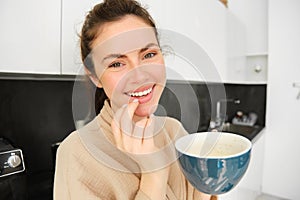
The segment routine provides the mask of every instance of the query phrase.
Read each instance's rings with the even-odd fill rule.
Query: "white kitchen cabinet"
[[[246,61],[246,37],[245,26],[235,14],[229,10],[227,12],[226,37],[227,53],[227,64],[225,72],[226,82],[235,83],[235,82],[242,83],[246,81],[247,74]]]
[[[29,0],[25,2],[21,2],[14,0],[3,0],[0,4],[0,18],[1,26],[0,49],[1,57],[0,72],[36,73],[51,74],[77,74],[82,67],[79,44],[79,36],[82,24],[86,14],[93,6],[102,1],[92,0],[85,1],[73,0],[61,0],[47,1]],[[227,9],[218,1],[200,0],[192,0],[187,4],[179,0],[151,1],[153,0],[140,0],[141,4],[149,7],[149,11],[157,23],[158,28],[171,30],[187,36],[201,46],[211,59],[214,64],[222,80],[228,80],[227,74],[231,74],[228,70],[228,56],[231,56],[234,48],[228,50],[228,46],[233,46],[226,43],[228,38],[226,34],[227,20]],[[188,60],[181,60],[179,57],[177,61],[167,62],[167,66],[187,80],[203,80],[210,81],[196,73]],[[169,74],[167,79],[178,79]],[[227,55],[230,51],[231,55]],[[232,61],[230,65],[232,68]]]
[[[232,13],[238,17],[241,22],[245,25],[246,35],[246,53],[249,55],[263,55],[268,52],[268,42],[267,44],[268,38],[268,0],[230,0],[229,3],[228,8]]]
[[[21,1],[13,0],[1,0],[0,5],[0,22],[1,26],[0,39],[0,72],[32,73],[53,74],[60,74],[60,24],[61,4],[60,0],[46,0],[48,1],[32,0]]]
[[[184,1],[178,0],[167,0],[168,4],[165,10],[166,16],[165,14],[166,19],[163,23],[163,27],[162,28],[171,30],[177,32],[186,36],[199,45],[208,55],[214,64],[222,80],[226,78],[227,51],[226,36],[226,8],[219,1],[197,0]],[[199,73],[193,73],[193,67],[199,67],[197,66],[191,66],[188,59],[185,66],[182,60],[181,61],[170,64],[176,72],[180,74],[186,79],[199,81],[203,80],[210,81],[208,77],[203,77],[199,76]],[[195,53],[196,49],[190,49],[190,54]],[[173,79],[173,77],[168,77],[169,79]]]
[[[177,73],[167,73],[167,79],[178,79],[181,75],[181,78],[186,80],[205,81],[239,82],[244,82],[247,80],[246,57],[246,31],[245,26],[241,20],[229,9],[227,9],[219,1],[201,0],[192,0],[188,2],[177,0],[168,0],[167,8],[165,11],[164,20],[161,21],[162,28],[171,30],[177,32],[186,36],[199,45],[206,53],[213,63],[218,74],[219,80],[211,79],[203,74],[202,73],[202,62],[200,67],[190,64],[199,64],[197,63],[190,63],[188,58],[176,57],[167,58],[166,61],[167,66],[170,71],[174,70]],[[194,52],[199,50],[190,48],[188,54],[192,55]]]
[[[268,54],[268,0],[230,0],[228,10],[239,19],[240,22],[244,25],[245,31],[245,37],[246,47],[245,52],[246,56],[246,61],[245,65],[240,65],[239,67],[244,69],[239,70],[234,69],[237,67],[232,68],[229,64],[229,72],[231,69],[231,73],[233,77],[231,80],[239,80],[235,78],[242,75],[245,82],[266,82],[267,80],[268,62],[267,64]]]
[[[268,80],[266,124],[266,139],[265,158],[262,188],[264,192],[287,199],[296,200],[300,199],[299,180],[300,159],[299,155],[300,149],[299,143],[300,139],[299,117],[300,113],[300,99],[296,99],[300,91],[298,88],[293,87],[293,82],[300,82],[300,60],[299,56],[300,48],[300,25],[299,21],[300,17],[300,0],[294,0],[285,1],[277,0],[271,0],[269,3],[269,66]]]
[[[178,0],[166,0],[162,1],[144,0],[139,0],[143,6],[147,7],[150,13],[154,19],[159,29],[166,29],[175,31],[188,37],[200,45],[204,49],[215,64],[219,73],[223,77],[226,72],[227,57],[226,52],[226,9],[219,1],[193,0],[188,3]],[[62,74],[76,74],[82,66],[81,62],[80,53],[78,33],[80,33],[80,29],[86,13],[92,6],[100,2],[91,0],[83,2],[79,0],[64,0],[62,7]],[[193,72],[193,68],[189,63],[183,60],[179,59],[175,61],[168,62],[168,58],[166,58],[167,62],[167,66],[187,80],[200,80],[200,76]],[[178,79],[178,77],[173,77],[169,73],[167,77],[169,79]]]
[[[80,54],[80,38],[79,38],[82,26],[86,15],[87,15],[88,11],[92,9],[95,4],[103,2],[98,0],[88,0],[84,1],[80,0],[62,0],[62,38],[61,42],[62,50],[61,55],[62,53],[62,74],[71,74],[75,75],[81,73],[83,67]]]

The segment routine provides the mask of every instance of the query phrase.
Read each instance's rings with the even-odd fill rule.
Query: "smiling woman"
[[[154,199],[207,200],[214,197],[197,191],[185,178],[178,165],[174,147],[175,140],[187,133],[178,121],[173,118],[153,116],[166,83],[164,59],[157,38],[157,31],[154,23],[149,13],[134,0],[106,0],[93,8],[89,13],[83,26],[81,38],[81,45],[82,59],[85,65],[85,71],[95,86],[103,89],[105,101],[100,113],[88,124],[82,128],[75,131],[64,140],[58,149],[56,167],[54,187],[54,199],[58,200],[75,199],[122,199],[126,200],[133,199]]]
[[[91,77],[95,85],[103,88],[110,102],[112,108],[115,112],[123,105],[137,98],[139,105],[135,111],[136,116],[145,117],[151,115],[155,110],[155,105],[157,105],[165,84],[165,73],[164,60],[158,44],[154,29],[150,27],[140,18],[132,15],[128,15],[113,23],[107,23],[102,26],[103,31],[99,35],[92,44],[93,48],[91,57],[94,63],[95,75]],[[134,96],[127,95],[132,92]],[[146,95],[147,91],[151,92]],[[138,36],[139,40],[135,40]]]

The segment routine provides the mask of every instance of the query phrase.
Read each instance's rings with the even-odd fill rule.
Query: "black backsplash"
[[[74,125],[72,113],[72,97],[73,81],[46,81],[24,80],[0,80],[0,137],[4,137],[10,140],[14,146],[22,148],[25,157],[27,170],[28,173],[52,169],[51,144],[60,141],[74,129]]]
[[[75,129],[72,111],[72,93],[74,81],[70,80],[37,80],[33,79],[29,80],[24,79],[20,80],[4,79],[0,79],[0,137],[3,137],[11,141],[13,145],[22,149],[24,156],[26,168],[26,173],[33,176],[45,172],[50,172],[53,176],[54,165],[51,145],[62,140]],[[183,111],[187,117],[182,122],[185,128],[190,132],[204,131],[207,130],[211,117],[211,113],[214,113],[215,102],[211,102],[209,91],[215,91],[217,94],[221,84],[212,83],[210,84],[192,82],[188,84],[178,81],[169,81],[166,88],[163,93],[160,103],[167,114],[180,120]],[[258,124],[264,126],[265,122],[266,94],[266,85],[225,84],[227,98],[239,98],[242,102],[238,105],[227,104],[227,113],[229,121],[239,109],[244,112],[254,112],[258,114]],[[198,99],[189,98],[188,93],[192,89],[195,93]],[[195,120],[195,115],[200,113],[200,121]],[[200,110],[194,108],[199,102]],[[180,95],[180,99],[176,98]],[[209,86],[211,90],[208,90]]]
[[[62,140],[72,131],[75,129],[72,111],[72,93],[74,81],[70,80],[4,80],[0,80],[0,137],[4,137],[10,140],[14,145],[23,149],[28,165],[28,173],[40,170],[48,170],[53,168],[52,164],[51,153],[51,145]],[[187,117],[182,122],[187,130],[191,132],[203,131],[207,130],[212,112],[214,114],[215,102],[211,102],[208,87],[211,87],[210,91],[217,91],[221,84],[213,83],[198,83],[192,82],[188,84],[177,81],[168,82],[161,98],[160,103],[164,108],[167,115],[181,120],[182,112],[186,112]],[[229,103],[227,105],[227,110],[228,120],[232,119],[237,111],[243,111],[244,113],[253,112],[258,113],[258,119],[257,124],[264,126],[265,122],[266,92],[266,84],[259,85],[233,84],[224,84],[226,92],[227,98],[237,98],[241,100],[241,103],[237,105]],[[198,100],[188,97],[190,89],[194,90]],[[200,121],[195,121],[196,112],[200,112]],[[200,110],[194,109],[196,103],[199,103]]]
[[[48,200],[52,199],[52,192],[54,168],[54,157],[52,151],[51,145],[62,140],[74,129],[74,125],[72,113],[72,97],[73,81],[56,81],[34,80],[20,80],[2,79],[0,83],[0,136],[9,140],[13,146],[22,149],[26,167],[25,176],[27,184],[25,186],[29,200],[41,199]]]
[[[240,104],[227,103],[226,116],[227,114],[227,121],[231,121],[236,114],[237,111],[241,111],[245,114],[252,112],[256,113],[258,117],[256,125],[265,126],[266,98],[266,84],[226,84],[212,83],[190,82],[189,84],[179,81],[168,81],[160,102],[164,107],[168,116],[171,116],[181,121],[186,129],[189,133],[205,131],[207,130],[212,116],[215,116],[216,110],[216,101],[225,97],[220,96],[218,99],[218,94],[224,86],[227,99],[240,99]],[[192,87],[197,97],[197,102],[190,97],[189,94],[190,87]],[[185,98],[181,98],[180,105],[179,104],[177,96],[183,95],[187,94]],[[195,122],[195,116],[197,116],[197,112],[200,112],[200,120]],[[181,111],[189,116],[182,120],[182,115]],[[194,104],[199,102],[199,109],[194,109]],[[213,100],[210,93],[214,93],[215,98]],[[195,127],[195,123],[199,124]]]
[[[249,112],[253,112],[258,115],[257,124],[264,127],[265,126],[266,104],[266,91],[267,89],[266,84],[249,85],[237,84],[225,84],[227,98],[239,98],[241,103],[237,105],[233,104],[227,104],[227,111],[228,119],[230,120],[235,116],[236,112],[237,111],[241,111],[248,115]]]

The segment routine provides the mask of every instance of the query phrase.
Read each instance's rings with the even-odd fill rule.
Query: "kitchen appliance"
[[[8,141],[3,138],[0,138],[0,178],[22,172],[25,170],[24,160],[23,157],[22,150],[18,148],[14,148]]]
[[[26,189],[26,180],[25,167],[23,155],[22,150],[13,146],[9,141],[3,138],[0,138],[0,199],[19,200],[28,200],[27,196],[28,197]]]

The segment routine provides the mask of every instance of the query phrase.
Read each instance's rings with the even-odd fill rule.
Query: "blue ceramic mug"
[[[216,132],[204,132],[202,133],[195,133],[184,136],[178,139],[175,144],[177,155],[178,153],[178,160],[183,173],[189,182],[198,190],[204,193],[216,195],[228,192],[236,186],[247,170],[250,160],[252,144],[247,138],[232,133]]]

